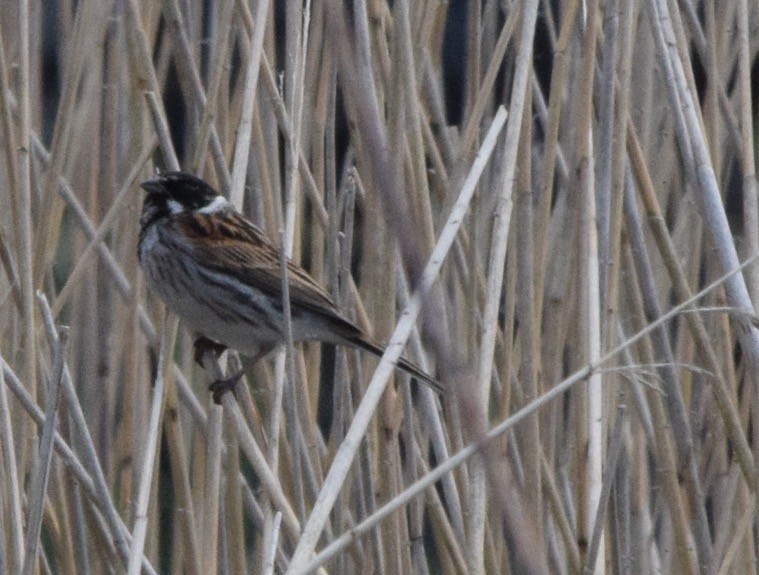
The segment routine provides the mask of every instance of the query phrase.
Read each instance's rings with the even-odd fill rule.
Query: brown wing
[[[175,225],[180,226],[196,257],[214,270],[230,274],[244,283],[274,295],[281,294],[282,276],[279,250],[261,230],[235,212],[224,214],[218,213],[211,214],[187,214],[175,218]],[[300,306],[330,317],[342,318],[328,293],[312,279],[307,272],[288,260],[289,295],[293,306]]]
[[[235,212],[223,213],[211,214],[189,214],[177,216],[174,221],[190,244],[192,254],[210,268],[234,276],[244,283],[276,296],[281,293],[281,279],[280,251],[261,230]],[[341,315],[327,292],[312,279],[305,270],[288,261],[288,275],[290,290],[290,299],[293,306],[298,306],[323,315],[345,341],[380,357],[385,349],[372,341],[356,326]],[[399,367],[439,391],[440,387],[436,380],[409,361],[401,358],[398,363]]]

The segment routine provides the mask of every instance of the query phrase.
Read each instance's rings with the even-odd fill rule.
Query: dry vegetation
[[[339,2],[196,1],[5,0],[0,21],[0,440],[0,574],[5,573],[331,573],[747,573],[755,570],[759,539],[755,492],[759,457],[759,337],[752,301],[759,301],[759,226],[751,71],[759,46],[759,9],[755,1],[579,0],[357,1],[346,16]],[[136,259],[141,180],[158,170],[181,167],[213,182],[331,290],[348,314],[384,341],[409,342],[403,353],[439,376],[447,391],[440,397],[356,351],[301,344],[246,368],[240,391],[215,407],[206,388],[220,365],[195,366],[190,337],[145,290]],[[477,454],[486,432],[493,439]]]

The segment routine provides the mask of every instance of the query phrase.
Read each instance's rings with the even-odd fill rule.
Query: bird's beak
[[[146,180],[140,184],[140,187],[148,193],[162,193],[164,189],[163,185],[159,179],[155,178],[155,179]]]

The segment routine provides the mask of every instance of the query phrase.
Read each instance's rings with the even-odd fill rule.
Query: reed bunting
[[[281,288],[282,276],[280,251],[265,233],[236,211],[228,201],[208,184],[194,175],[180,172],[169,172],[139,184],[147,193],[143,204],[138,248],[139,260],[149,286],[199,337],[196,341],[196,359],[206,343],[215,342],[218,352],[229,347],[257,360],[287,340]],[[327,292],[315,282],[304,269],[288,261],[287,272],[291,310],[293,341],[318,340],[334,344],[351,345],[380,356],[384,353],[383,347],[372,341],[361,329],[341,314]],[[439,391],[439,386],[433,378],[407,360],[401,359],[396,366]]]

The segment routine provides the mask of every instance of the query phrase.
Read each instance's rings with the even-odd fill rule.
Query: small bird
[[[139,261],[150,289],[199,336],[195,343],[197,361],[208,347],[219,353],[228,347],[240,352],[256,361],[287,340],[282,297],[282,275],[280,251],[264,232],[235,210],[231,203],[200,178],[184,172],[168,172],[139,184],[147,192],[142,207],[138,248]],[[288,260],[287,271],[291,311],[291,330],[294,341],[314,340],[357,347],[381,357],[385,349],[371,340],[361,329],[341,314],[327,292],[302,268]],[[436,380],[409,361],[401,358],[396,366],[439,391]],[[215,400],[220,389],[218,385],[214,389]]]

